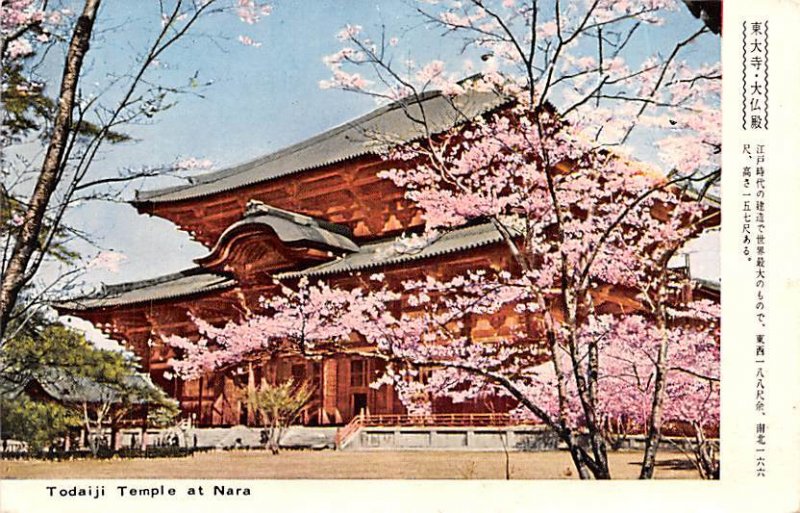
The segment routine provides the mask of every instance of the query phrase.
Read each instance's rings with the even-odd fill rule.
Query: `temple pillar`
[[[197,412],[198,426],[203,426],[202,406],[203,400],[204,376],[200,376],[198,386],[198,393]]]
[[[335,415],[338,411],[337,406],[337,390],[338,386],[337,373],[338,367],[336,359],[328,359],[323,361],[322,370],[321,402],[322,406],[326,413]]]
[[[248,395],[255,392],[256,389],[255,376],[252,362],[248,362],[248,370],[247,393]],[[254,409],[249,406],[246,401],[245,403],[247,408],[247,425],[254,425],[256,421],[256,417]]]

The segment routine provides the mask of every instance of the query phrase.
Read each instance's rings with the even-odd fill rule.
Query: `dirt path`
[[[7,479],[55,478],[59,479],[84,478],[261,479],[363,479],[503,479],[505,475],[505,457],[501,452],[379,452],[287,451],[276,456],[260,451],[238,451],[201,453],[192,457],[168,459],[86,460],[57,462],[37,461],[0,461],[0,477]],[[576,477],[568,453],[555,452],[512,453],[510,457],[511,477],[515,479],[563,479]],[[684,455],[677,453],[661,452],[655,478],[664,479],[697,479],[698,475]],[[640,452],[621,452],[609,454],[612,474],[615,478],[634,479],[638,476],[638,463],[641,459]]]

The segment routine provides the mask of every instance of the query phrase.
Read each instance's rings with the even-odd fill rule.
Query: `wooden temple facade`
[[[311,380],[317,391],[302,420],[307,424],[343,424],[363,411],[375,414],[401,414],[405,411],[394,390],[385,385],[378,389],[368,386],[383,371],[377,361],[343,356],[310,361],[293,355],[269,355],[254,365],[210,373],[196,380],[181,380],[172,374],[169,361],[176,354],[161,338],[172,335],[191,337],[198,335],[192,316],[217,325],[244,317],[259,310],[259,298],[276,293],[275,278],[290,283],[303,277],[324,279],[334,285],[355,285],[374,272],[383,273],[390,284],[427,275],[443,278],[471,268],[511,269],[512,261],[502,238],[491,224],[472,224],[445,234],[417,252],[397,251],[397,238],[404,233],[422,230],[423,218],[392,182],[376,176],[387,165],[380,155],[386,144],[418,139],[420,127],[410,119],[409,110],[424,108],[429,125],[440,131],[503,106],[503,100],[492,93],[472,92],[452,100],[431,93],[418,104],[393,104],[303,142],[244,165],[198,177],[189,185],[138,193],[132,204],[141,213],[166,218],[210,250],[189,270],[148,280],[105,287],[99,294],[58,304],[59,313],[83,317],[136,353],[153,382],[179,401],[183,416],[199,426],[256,425],[254,415],[246,409],[241,392],[250,378]],[[522,326],[536,330],[535,322],[510,310],[488,318],[476,319],[468,328],[474,341],[490,341]],[[491,404],[435,402],[433,410],[443,413],[495,411],[514,407],[495,398]],[[609,291],[605,300],[618,307],[635,303],[632,298]]]

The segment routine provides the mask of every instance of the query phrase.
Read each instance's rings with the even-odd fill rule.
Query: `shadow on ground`
[[[658,461],[656,463],[656,468],[678,471],[688,471],[695,470],[694,464],[689,460],[685,458],[675,458],[673,459],[669,459]],[[629,462],[628,465],[637,466],[641,465],[640,461]]]

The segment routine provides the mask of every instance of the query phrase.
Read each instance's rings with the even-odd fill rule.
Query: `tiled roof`
[[[448,232],[416,249],[412,249],[416,245],[405,243],[399,239],[395,239],[363,245],[353,252],[339,259],[299,271],[285,272],[275,276],[280,279],[291,279],[306,276],[324,276],[361,270],[374,269],[437,256],[459,252],[501,242],[503,236],[489,223],[460,228]],[[58,303],[53,305],[63,312],[88,310],[114,306],[136,304],[159,300],[177,298],[232,287],[236,282],[232,279],[197,268],[149,280],[109,286],[104,288],[105,293]]]
[[[234,223],[223,232],[209,255],[195,261],[202,262],[216,254],[232,234],[241,230],[255,226],[267,227],[273,231],[281,241],[288,244],[301,243],[321,246],[338,250],[358,251],[359,247],[350,239],[351,233],[347,227],[276,208],[258,201],[252,201],[248,204],[246,213],[243,219]]]
[[[194,178],[191,184],[150,191],[138,191],[133,204],[169,202],[202,197],[226,191],[339,162],[362,155],[383,153],[390,146],[420,138],[425,134],[422,124],[417,121],[424,115],[427,126],[432,133],[438,133],[503,105],[507,100],[495,93],[471,91],[452,98],[433,92],[421,95],[419,102],[406,99],[378,109],[366,115],[287,148],[238,166],[210,173]]]
[[[416,244],[407,244],[395,239],[361,246],[358,252],[349,254],[337,260],[299,271],[287,272],[276,275],[277,279],[295,278],[306,276],[322,276],[384,267],[432,257],[464,251],[496,243],[502,242],[502,236],[490,222],[477,225],[465,227],[448,232],[433,240],[417,249],[412,249]]]
[[[0,395],[10,398],[17,397],[27,387],[32,383],[37,383],[45,393],[55,400],[65,403],[97,403],[106,402],[113,403],[128,402],[134,404],[142,404],[155,402],[163,394],[153,383],[148,375],[140,373],[135,373],[124,378],[121,384],[130,394],[126,397],[122,392],[120,387],[84,376],[74,374],[62,368],[54,367],[46,367],[34,371],[30,374],[20,378],[19,383],[11,379],[0,378]]]
[[[143,404],[151,402],[158,390],[147,375],[136,373],[124,379],[123,384],[129,393],[126,397],[118,387],[95,380],[88,377],[74,375],[59,369],[52,368],[38,374],[33,378],[42,388],[49,395],[58,401],[67,403],[76,402],[103,403],[101,402],[115,403],[126,402],[134,404]]]
[[[124,305],[128,305],[189,296],[232,287],[236,283],[233,279],[198,268],[194,268],[148,280],[104,286],[98,293],[89,296],[59,302],[52,305],[60,311],[73,311],[87,310]]]

